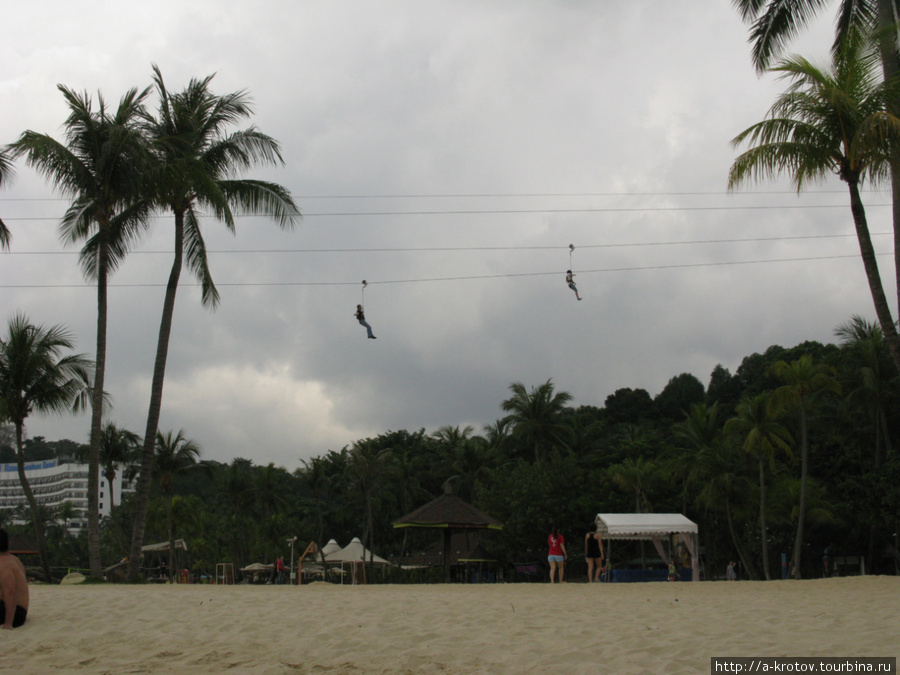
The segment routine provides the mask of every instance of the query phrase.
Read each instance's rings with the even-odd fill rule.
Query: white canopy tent
[[[330,558],[331,555],[341,550],[340,546],[335,539],[330,539],[326,545],[321,548],[321,552],[322,556],[324,556],[326,560]]]
[[[377,565],[390,565],[390,562],[376,554],[372,554],[362,543],[358,537],[355,537],[347,546],[334,552],[325,554],[326,561],[338,563],[341,562],[369,562],[371,557],[372,562]],[[323,553],[327,547],[327,546],[323,548]]]
[[[359,538],[356,537],[345,547],[325,555],[325,560],[330,563],[340,564],[341,573],[341,583],[343,584],[344,565],[348,563],[351,578],[350,583],[354,585],[361,583],[366,583],[364,565],[370,562],[375,565],[390,566],[389,561],[371,552],[364,546]]]
[[[638,513],[629,513],[625,514],[597,514],[595,521],[597,528],[603,539],[638,540],[652,540],[661,558],[669,563],[669,556],[662,544],[663,540],[673,534],[678,534],[687,548],[691,557],[692,581],[699,581],[699,558],[698,529],[697,524],[680,514]]]

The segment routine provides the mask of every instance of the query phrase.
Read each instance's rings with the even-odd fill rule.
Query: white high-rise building
[[[60,462],[55,459],[25,463],[26,477],[38,503],[50,507],[57,507],[68,500],[74,508],[75,517],[67,520],[67,528],[74,533],[87,528],[87,499],[88,465],[72,462]],[[25,505],[27,510],[25,495],[20,483],[16,463],[2,463],[0,467],[0,509],[10,509]],[[109,516],[111,503],[120,504],[123,490],[126,494],[134,491],[132,485],[124,484],[119,471],[110,492],[109,483],[103,475],[101,470],[99,489],[99,507],[100,517]]]

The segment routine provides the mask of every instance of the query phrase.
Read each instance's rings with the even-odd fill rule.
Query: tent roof
[[[673,533],[698,533],[698,528],[696,524],[681,514],[639,513],[629,513],[627,514],[598,514],[595,520],[598,530],[604,538],[613,539],[648,539]]]
[[[321,554],[327,559],[334,553],[341,550],[340,546],[335,539],[330,539],[326,545],[321,548]]]
[[[340,550],[325,556],[326,561],[331,562],[352,562],[363,561],[368,562],[370,558],[370,553],[361,542],[359,538],[355,537],[347,546]],[[390,562],[377,555],[372,555],[373,564],[390,565]]]
[[[401,517],[393,523],[394,528],[409,527],[427,527],[459,529],[469,528],[486,529],[502,529],[503,525],[499,520],[483,512],[452,494],[446,493],[421,507]]]
[[[169,542],[160,542],[162,543],[144,545],[141,549],[143,553],[150,552],[167,552],[169,549]],[[182,539],[176,539],[174,543],[175,545],[175,549],[182,549],[187,551],[187,547],[185,541]]]

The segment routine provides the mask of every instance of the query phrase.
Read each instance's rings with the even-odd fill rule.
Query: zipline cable
[[[681,269],[795,262],[803,262],[848,259],[859,259],[859,253],[843,255],[734,261],[622,267],[584,270],[581,274],[590,274]],[[529,277],[559,275],[558,270],[548,272],[534,272],[407,279],[401,279],[367,282],[367,284],[399,284],[456,281]],[[345,282],[254,282],[216,283],[220,287],[261,287],[342,286],[355,285],[359,283],[355,281]],[[1,284],[0,288],[15,289],[54,289],[77,288],[94,289],[95,285],[83,283],[79,284]],[[109,284],[109,288],[166,288],[166,283],[123,283],[121,284]],[[199,287],[200,283],[183,283],[182,287]],[[882,257],[893,255],[892,252],[875,254]]]

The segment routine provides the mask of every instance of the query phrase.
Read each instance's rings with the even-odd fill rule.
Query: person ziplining
[[[577,300],[583,300],[580,296],[577,288],[574,282],[574,275],[571,270],[567,270],[566,278],[566,282],[569,288],[575,293]]]
[[[360,324],[366,328],[368,339],[378,339],[374,336],[372,328],[365,318],[363,304],[364,303],[365,291],[367,284],[367,280],[362,280],[361,304],[357,304],[357,309],[355,316]]]
[[[357,310],[355,315],[360,325],[364,326],[367,330],[367,337],[370,339],[378,339],[374,336],[372,328],[365,318],[363,307],[361,304],[357,304]]]
[[[577,288],[574,282],[574,277],[575,275],[572,271],[572,255],[574,251],[574,245],[570,243],[569,247],[570,253],[570,269],[567,270],[566,277],[566,282],[568,286],[575,294],[578,301],[583,300],[580,296]]]

